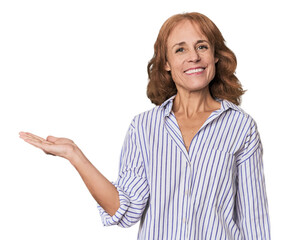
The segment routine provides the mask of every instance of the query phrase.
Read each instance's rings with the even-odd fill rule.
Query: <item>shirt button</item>
[[[187,223],[187,219],[185,218],[183,218],[183,223]]]
[[[185,195],[189,196],[190,195],[190,191],[188,190],[186,190],[185,193]]]

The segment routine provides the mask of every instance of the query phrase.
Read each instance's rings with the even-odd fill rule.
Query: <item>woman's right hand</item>
[[[71,161],[74,153],[78,148],[76,144],[71,140],[66,138],[59,138],[51,136],[49,136],[45,139],[28,132],[20,132],[19,134],[22,139],[32,145],[42,150],[47,154],[63,157]]]
[[[102,175],[85,156],[82,152],[72,140],[65,138],[60,138],[49,136],[45,139],[30,133],[26,132],[20,132],[20,138],[32,145],[42,150],[47,154],[63,157],[69,160],[79,173],[88,189],[94,198],[101,206],[104,210],[112,216],[114,215],[120,206],[119,198],[119,194],[115,186]]]

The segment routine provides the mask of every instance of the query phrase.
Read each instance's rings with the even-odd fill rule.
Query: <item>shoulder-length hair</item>
[[[174,27],[180,22],[184,20],[189,20],[199,27],[201,31],[207,38],[214,49],[214,54],[219,60],[216,64],[216,72],[214,78],[209,85],[210,94],[214,98],[226,99],[237,105],[239,105],[241,101],[241,96],[245,92],[242,88],[241,84],[237,77],[234,75],[237,64],[236,58],[233,52],[225,45],[225,41],[221,33],[217,27],[209,18],[202,14],[194,12],[190,13],[177,14],[171,17],[165,22],[161,28],[154,46],[154,56],[149,62],[147,68],[149,79],[147,90],[147,95],[151,102],[157,105],[161,104],[166,100],[177,93],[177,89],[170,73],[165,68],[167,60],[167,40]]]

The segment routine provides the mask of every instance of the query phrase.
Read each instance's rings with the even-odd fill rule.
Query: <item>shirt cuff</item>
[[[106,226],[117,225],[120,221],[123,216],[127,211],[130,205],[130,201],[129,198],[123,191],[120,187],[113,183],[119,193],[120,208],[119,206],[119,208],[113,216],[109,215],[97,202],[97,207],[99,211],[103,225]]]

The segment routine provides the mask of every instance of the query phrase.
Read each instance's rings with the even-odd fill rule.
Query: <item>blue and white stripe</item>
[[[172,110],[174,96],[161,105],[139,115],[134,118],[129,128],[122,150],[118,180],[114,183],[119,192],[120,202],[120,207],[114,216],[109,215],[98,205],[104,226],[117,225],[124,227],[128,227],[141,220],[138,239],[159,240],[171,240],[192,239],[198,240],[213,239],[270,239],[270,227],[262,158],[262,147],[257,127],[253,119],[237,106],[226,100],[220,100],[221,108],[211,114],[193,139],[188,153],[184,145],[182,136]]]

